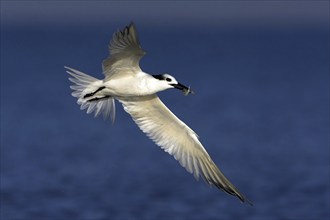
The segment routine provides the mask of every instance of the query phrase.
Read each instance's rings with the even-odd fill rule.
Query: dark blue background
[[[138,10],[134,16],[122,16],[110,21],[97,22],[78,15],[79,8],[65,5],[67,16],[51,17],[57,13],[40,7],[40,19],[27,16],[25,6],[2,5],[1,46],[1,219],[329,219],[329,213],[329,93],[329,34],[328,25],[310,22],[297,22],[294,18],[278,24],[272,20],[263,19],[266,13],[257,18],[258,24],[231,17],[231,21],[207,19],[196,14],[196,20],[180,19],[180,13],[169,14],[169,21],[155,14],[147,19],[143,12],[148,12],[151,8],[134,6],[129,10]],[[71,66],[101,79],[101,62],[107,55],[107,44],[114,31],[128,24],[131,20],[135,21],[143,48],[148,52],[141,62],[143,71],[154,74],[170,73],[184,84],[191,85],[197,94],[185,97],[180,92],[172,90],[163,92],[159,95],[172,111],[198,133],[204,146],[229,179],[254,203],[253,207],[240,203],[237,199],[195,180],[171,157],[150,141],[138,128],[118,103],[115,125],[80,111],[75,99],[70,94],[68,76],[63,66]],[[181,7],[177,11],[185,12],[182,17],[190,15],[187,11],[194,9]],[[117,10],[109,8],[109,14]]]

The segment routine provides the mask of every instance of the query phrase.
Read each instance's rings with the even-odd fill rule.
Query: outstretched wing
[[[123,104],[123,106],[126,112],[130,114],[136,123],[144,133],[158,145],[176,159],[186,170],[194,175],[198,179],[200,175],[210,185],[214,185],[218,188],[223,190],[229,194],[237,196],[242,202],[246,201],[250,203],[235,187],[224,175],[218,168],[212,160],[198,139],[196,133],[174,115],[161,101],[156,94],[144,97],[137,97],[118,100]]]
[[[107,79],[116,75],[116,73],[125,72],[121,70],[129,69],[133,70],[140,70],[139,63],[140,59],[144,56],[145,52],[140,46],[139,40],[138,38],[137,31],[134,24],[132,23],[128,26],[127,26],[122,30],[115,33],[109,45],[109,53],[110,53],[109,57],[104,60],[102,64],[103,68],[103,73],[105,74],[105,78]]]

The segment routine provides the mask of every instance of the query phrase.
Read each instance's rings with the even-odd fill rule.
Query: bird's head
[[[184,95],[193,94],[195,93],[189,88],[191,87],[187,87],[178,82],[174,77],[169,74],[161,74],[159,75],[152,75],[153,77],[159,81],[159,85],[160,85],[165,88],[163,89],[175,88],[183,91]]]

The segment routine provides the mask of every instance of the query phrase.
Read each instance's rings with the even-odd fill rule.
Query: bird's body
[[[199,141],[196,133],[177,117],[161,102],[156,93],[167,89],[174,88],[182,90],[185,95],[193,93],[191,89],[181,84],[172,76],[168,74],[154,75],[147,74],[140,69],[139,65],[139,61],[145,53],[140,46],[135,26],[132,23],[123,30],[115,33],[109,45],[110,56],[103,61],[103,71],[105,78],[100,80],[74,69],[67,67],[67,72],[73,77],[69,78],[74,84],[70,87],[75,91],[71,94],[78,99],[77,103],[81,105],[81,109],[87,109],[87,113],[94,113],[96,117],[102,113],[105,118],[110,116],[113,122],[115,117],[115,100],[118,100],[123,106],[126,112],[130,114],[135,122],[144,133],[158,145],[176,159],[186,170],[194,175],[197,179],[201,176],[208,184],[214,185],[230,194],[237,196],[242,202],[246,201],[250,203],[223,174],[214,163],[207,152]]]
[[[141,71],[142,72],[133,73],[122,78],[118,79],[113,79],[103,83],[106,88],[106,93],[108,93],[114,96],[119,97],[143,96],[154,94],[160,91],[159,88],[155,82],[159,81],[153,77],[152,76]]]
[[[137,72],[139,73],[134,73],[130,74],[118,79],[118,78],[107,80],[109,81],[101,81],[99,86],[97,82],[97,87],[101,87],[103,86],[105,87],[101,92],[100,90],[99,94],[107,95],[110,95],[114,97],[124,97],[139,96],[143,96],[153,94],[157,92],[157,88],[153,87],[152,81],[157,79],[154,79],[148,74],[141,72]]]

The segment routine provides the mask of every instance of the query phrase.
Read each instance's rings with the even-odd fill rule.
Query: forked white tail
[[[87,108],[87,113],[89,114],[93,112],[95,117],[99,116],[102,112],[104,119],[111,118],[112,123],[114,123],[115,117],[115,99],[112,97],[101,95],[96,92],[103,86],[103,81],[86,74],[74,69],[68,67],[64,67],[68,70],[66,72],[72,76],[68,79],[75,84],[70,86],[73,91],[71,96],[78,98],[77,102],[80,106],[80,109],[83,110]]]

